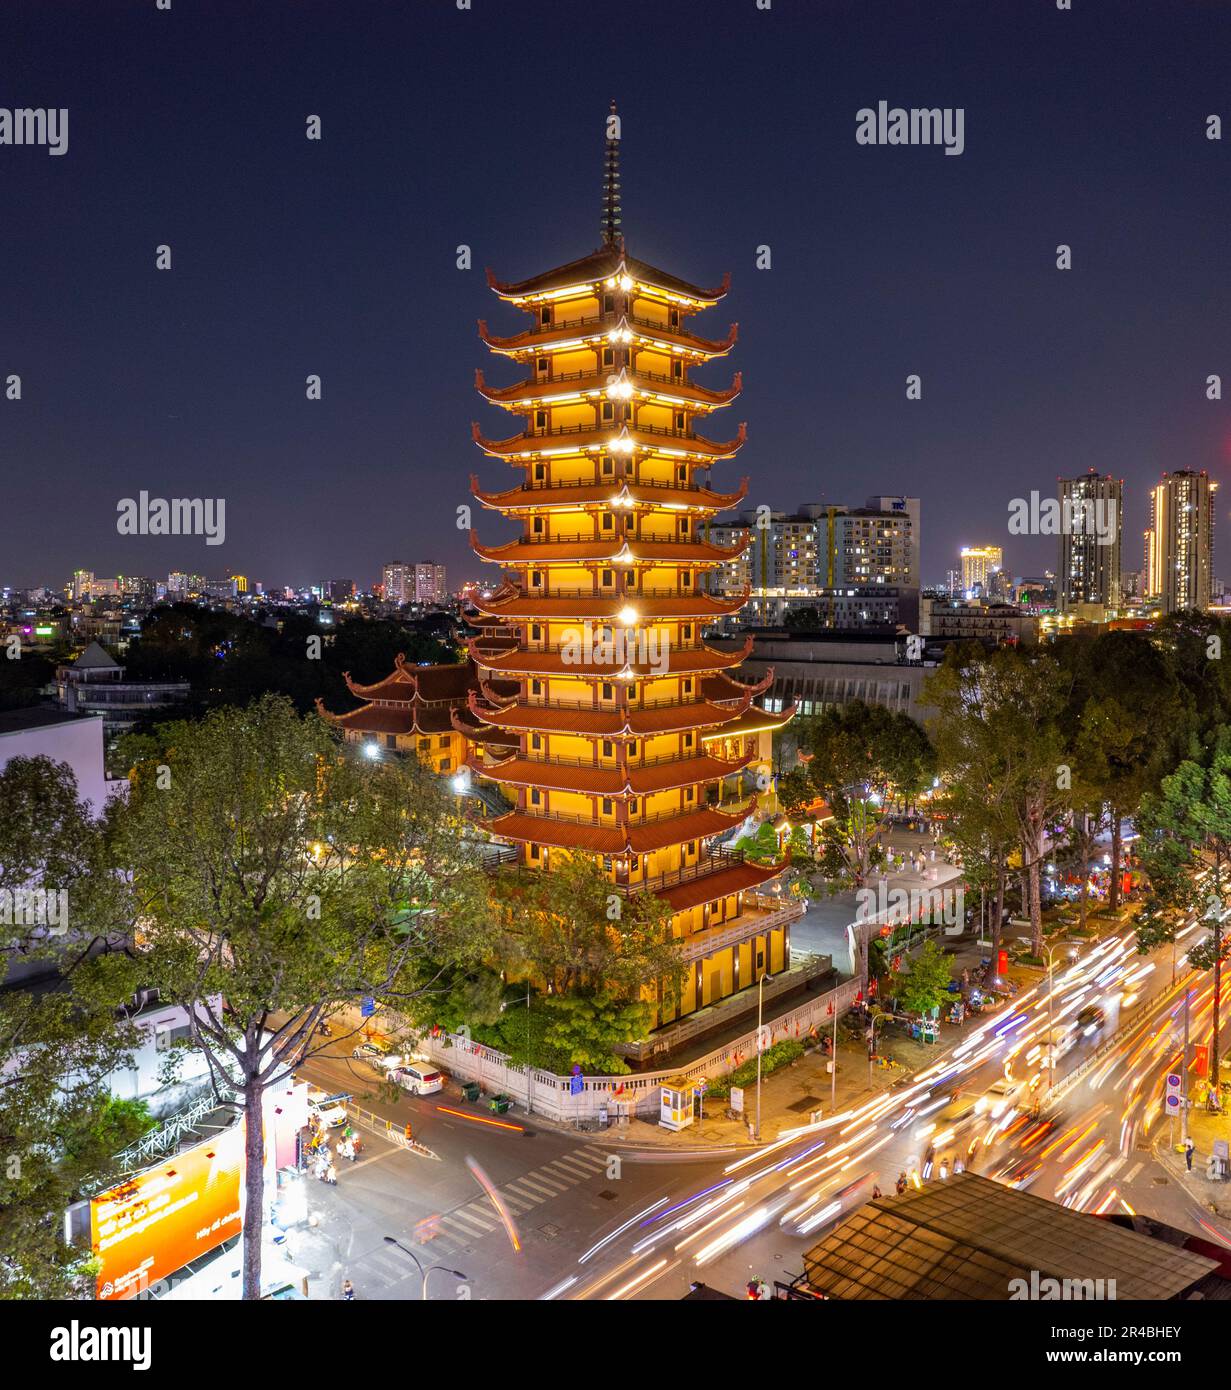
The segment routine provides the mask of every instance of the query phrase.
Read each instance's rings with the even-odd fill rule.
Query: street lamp
[[[758,1017],[756,1043],[757,1049],[757,1086],[756,1109],[755,1141],[759,1143],[761,1139],[761,1097],[763,1041],[762,1026],[763,985],[767,979],[773,979],[767,972],[762,974],[758,982]]]
[[[438,1270],[449,1273],[464,1281],[469,1278],[464,1273],[436,1263],[425,1268],[415,1253],[392,1236],[386,1234],[383,1238],[385,1242],[395,1246],[409,1256],[415,1263],[422,1277],[422,1300],[426,1301],[428,1297],[428,1281],[431,1271]]]

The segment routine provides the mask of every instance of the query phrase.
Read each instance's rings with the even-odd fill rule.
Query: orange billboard
[[[91,1242],[94,1255],[101,1261],[96,1296],[101,1300],[129,1298],[237,1234],[241,1231],[240,1184],[243,1159],[241,1122],[217,1137],[174,1155],[158,1167],[146,1170],[91,1201]]]

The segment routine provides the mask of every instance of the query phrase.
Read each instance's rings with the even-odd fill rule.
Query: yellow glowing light
[[[625,275],[620,278],[619,285],[622,290],[627,291],[631,289],[633,285],[632,279],[629,276]]]
[[[619,621],[626,626],[632,626],[638,621],[639,617],[637,610],[630,606],[626,606],[620,610],[618,617]]]

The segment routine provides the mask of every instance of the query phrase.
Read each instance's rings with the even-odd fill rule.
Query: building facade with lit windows
[[[960,552],[962,593],[969,597],[978,589],[984,594],[990,593],[992,576],[1003,569],[1003,549],[993,544],[973,547],[963,547]]]
[[[1214,500],[1218,485],[1203,471],[1182,470],[1166,474],[1151,492],[1151,524],[1145,535],[1148,597],[1165,613],[1192,609],[1205,610],[1211,603],[1213,579]]]
[[[517,370],[513,384],[497,386],[476,375],[480,395],[518,418],[522,430],[501,440],[473,427],[474,440],[487,456],[513,469],[513,485],[488,489],[471,482],[479,504],[516,524],[516,537],[502,544],[470,538],[478,556],[503,568],[503,583],[473,600],[489,630],[469,647],[483,678],[468,707],[480,721],[516,739],[516,753],[472,768],[498,785],[513,808],[487,822],[491,834],[512,845],[523,868],[549,868],[561,855],[596,855],[620,895],[653,892],[668,903],[686,967],[678,1000],[656,982],[646,987],[660,1026],[706,1009],[718,1024],[726,1002],[768,974],[790,973],[789,927],[803,908],[759,893],[785,866],[755,864],[719,843],[742,824],[747,808],[723,809],[722,788],[750,768],[792,711],[771,715],[753,705],[768,681],[752,687],[733,676],[751,646],[722,653],[704,642],[705,628],[742,608],[747,593],[718,598],[706,591],[706,575],[740,555],[748,542],[722,546],[705,537],[710,518],[744,498],[748,480],[725,492],[710,484],[711,469],[735,458],[746,429],[721,442],[697,426],[740,394],[740,377],[718,390],[692,381],[693,370],[729,353],[736,327],[717,340],[698,335],[689,320],[722,300],[728,285],[703,289],[630,256],[620,232],[614,142],[609,143],[602,246],[589,256],[514,284],[488,278],[499,299],[530,318],[523,330],[501,337],[479,323],[483,343]],[[501,695],[495,681],[515,682],[515,694]]]
[[[1059,548],[1060,553],[1057,580],[1059,606],[1063,613],[1089,604],[1116,611],[1121,605],[1121,554],[1123,481],[1108,475],[1100,475],[1092,470],[1074,479],[1060,479],[1058,487],[1062,521]]]

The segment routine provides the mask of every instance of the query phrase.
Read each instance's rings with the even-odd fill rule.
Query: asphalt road
[[[358,1104],[400,1127],[410,1120],[415,1138],[435,1156],[420,1156],[365,1132],[365,1149],[356,1164],[340,1163],[337,1189],[308,1187],[334,1258],[325,1282],[350,1277],[364,1298],[418,1298],[421,1282],[411,1259],[382,1238],[395,1235],[426,1264],[446,1267],[429,1275],[431,1297],[608,1299],[681,1297],[696,1278],[738,1294],[751,1277],[788,1280],[802,1269],[802,1254],[878,1184],[888,1192],[902,1170],[915,1182],[941,1181],[941,1161],[1026,1185],[1035,1194],[1089,1211],[1129,1210],[1231,1242],[1231,1231],[1208,1217],[1154,1159],[1152,1145],[1168,1124],[1161,1110],[1165,1073],[1177,1063],[1185,970],[1181,955],[1179,984],[1172,986],[1170,947],[1142,958],[1127,930],[1070,960],[1056,958],[1050,1012],[1046,975],[892,1091],[754,1151],[636,1148],[636,1125],[620,1140],[542,1127],[519,1106],[500,1117],[458,1100],[456,1086],[429,1097],[384,1097],[375,1070],[344,1055],[316,1058],[302,1074],[327,1091],[350,1091]],[[1055,1064],[1058,1101],[1048,1104],[1045,1041],[1051,1029],[1096,1001],[1106,1017]],[[1209,988],[1190,980],[1190,1039],[1209,1040]],[[951,1117],[1005,1076],[1020,1086],[1009,1098],[990,1097],[972,1114],[954,1122]],[[1200,938],[1195,927],[1182,946]]]

